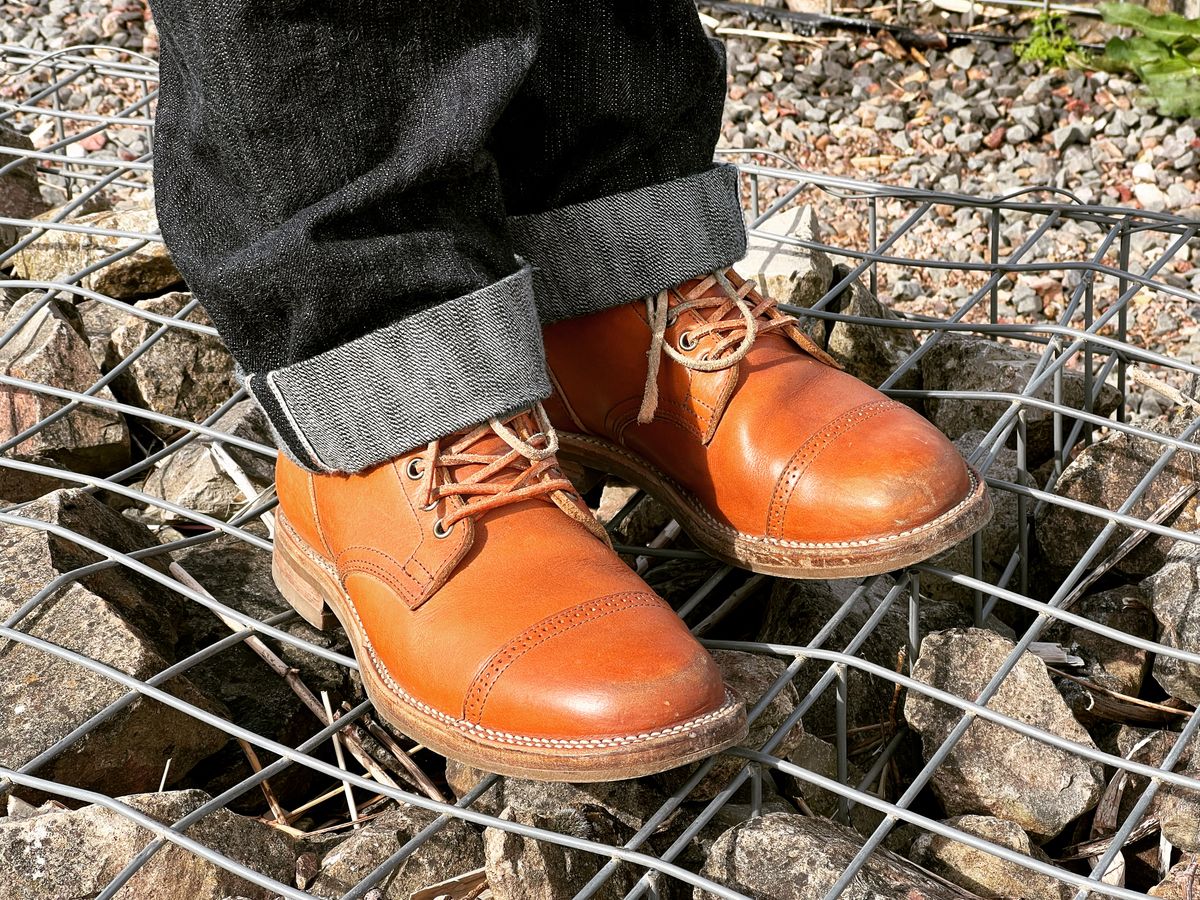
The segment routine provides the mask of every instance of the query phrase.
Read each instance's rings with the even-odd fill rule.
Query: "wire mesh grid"
[[[330,754],[332,738],[376,737],[401,762],[420,753],[381,729],[361,695],[333,718],[309,692],[316,728],[287,744],[164,686],[248,642],[267,647],[282,676],[294,675],[300,658],[316,659],[352,677],[357,665],[344,646],[317,640],[278,599],[272,612],[246,611],[234,594],[213,596],[176,561],[184,551],[220,542],[266,560],[271,550],[273,491],[250,484],[230,454],[271,461],[275,448],[215,426],[246,394],[238,390],[197,422],[116,399],[107,389],[156,344],[174,334],[214,335],[213,328],[193,320],[194,300],[165,315],[107,296],[92,277],[158,244],[158,235],[76,221],[101,195],[134,196],[148,190],[156,67],[130,54],[82,47],[54,55],[0,46],[2,123],[41,135],[39,149],[1,146],[0,179],[33,160],[43,185],[61,194],[60,204],[39,219],[0,216],[0,228],[18,229],[0,259],[8,296],[34,295],[5,322],[0,351],[50,303],[96,302],[146,322],[145,335],[88,387],[67,388],[0,373],[6,397],[48,397],[35,421],[4,436],[0,469],[83,489],[119,509],[157,509],[170,523],[156,545],[125,551],[74,529],[29,516],[29,499],[5,503],[0,525],[43,532],[80,549],[80,562],[13,600],[0,627],[0,674],[17,646],[109,681],[119,693],[32,756],[0,765],[2,790],[102,806],[146,828],[154,837],[95,896],[111,898],[163,848],[175,844],[277,897],[317,896],[205,845],[191,826],[296,771],[436,815],[342,896],[349,900],[380,891],[403,862],[456,819],[595,858],[594,874],[574,896],[681,896],[698,887],[724,899],[747,896],[699,874],[692,843],[735,802],[757,816],[784,780],[836,796],[832,817],[849,823],[857,808],[876,811],[859,850],[824,896],[839,897],[898,828],[913,826],[1058,880],[1083,896],[1146,897],[1105,877],[1129,839],[1144,837],[1155,795],[1165,788],[1200,791],[1200,780],[1174,771],[1200,719],[1187,704],[1152,704],[1181,736],[1163,759],[1145,764],[988,708],[1002,682],[1051,629],[1064,624],[1158,657],[1200,667],[1200,655],[1158,638],[1123,632],[1070,609],[1139,539],[1200,542],[1170,517],[1192,498],[1188,485],[1148,513],[1146,494],[1167,467],[1199,451],[1200,417],[1169,431],[1148,428],[1134,369],[1169,393],[1200,374],[1200,367],[1141,345],[1128,337],[1144,298],[1192,307],[1200,300],[1175,273],[1196,249],[1200,224],[1159,213],[1080,205],[1060,192],[1031,190],[996,200],[909,190],[797,171],[769,153],[740,157],[754,236],[826,255],[841,264],[820,299],[809,308],[789,307],[809,325],[843,323],[913,336],[880,387],[908,403],[990,404],[992,423],[970,454],[997,498],[1014,509],[1015,526],[999,538],[985,529],[956,560],[941,559],[846,586],[832,615],[797,645],[763,643],[732,624],[771,583],[708,561],[670,527],[639,544],[622,544],[627,523],[651,502],[638,492],[607,514],[619,548],[653,583],[665,570],[700,572],[671,602],[711,648],[769,656],[784,662],[760,695],[746,697],[752,723],[795,684],[802,685],[788,714],[758,746],[737,748],[680,776],[628,838],[607,843],[499,817],[480,803],[503,779],[488,774],[454,801],[403,764],[387,770],[356,752],[357,764]],[[974,721],[987,722],[1146,782],[1132,807],[1082,855],[1030,856],[941,821],[928,799],[931,780]],[[210,727],[246,749],[257,764],[182,818],[165,825],[95,785],[81,787],[43,774],[134,703],[150,703]],[[148,675],[135,675],[31,632],[42,607],[77,583],[109,569],[135,574],[223,621],[229,630]],[[957,696],[914,679],[912,667],[925,636],[921,608],[950,591],[975,625],[1008,621],[1016,638],[1003,663],[977,696]],[[23,452],[30,440],[80,409],[119,414],[142,436],[133,462],[112,473],[73,471]],[[855,726],[851,680],[859,675],[954,708],[956,723],[896,785],[894,760],[915,738],[899,718],[878,724],[865,751]],[[1023,383],[1008,391],[912,387],[921,360],[959,333],[1036,351]],[[1153,448],[1152,456],[1113,510],[1068,496],[1058,486],[1074,455],[1106,433],[1128,435]],[[191,445],[211,448],[246,499],[225,517],[188,509],[143,489],[145,476]],[[83,268],[45,280],[12,276],[11,263],[25,248],[71,233],[91,236],[112,249]],[[780,748],[821,702],[832,703],[836,765],[825,775],[788,760]],[[1037,566],[1035,520],[1051,507],[1092,527],[1081,551],[1059,572]],[[865,315],[846,311],[846,294],[857,281],[887,299],[905,278],[948,300],[942,311]],[[775,216],[805,202],[858,226],[832,239],[812,239],[759,230]],[[1012,286],[1048,275],[1064,286],[1051,315],[1016,315],[1005,307]],[[903,666],[869,660],[862,650],[888,615],[908,622]],[[92,115],[61,101],[67,91],[90,85],[113,95],[112,112]],[[1049,447],[1040,460],[1031,452],[1030,419],[1048,424]],[[971,224],[968,238],[946,247],[938,242],[950,220]],[[1069,402],[1064,384],[1072,377],[1084,385],[1076,403]],[[629,885],[613,894],[614,875],[633,871]],[[1001,457],[1014,459],[1013,475],[995,474]],[[715,771],[722,780],[718,788],[696,792]],[[1104,392],[1116,388],[1118,400],[1105,409]]]

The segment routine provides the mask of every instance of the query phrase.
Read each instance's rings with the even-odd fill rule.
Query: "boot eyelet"
[[[443,539],[449,536],[452,531],[454,526],[444,527],[441,518],[434,524],[433,531],[434,538]]]
[[[406,466],[406,473],[411,480],[419,480],[423,475],[423,470],[420,464],[421,461],[419,457],[413,457]]]
[[[422,511],[428,512],[437,509],[437,501],[434,501],[429,504],[425,506],[421,507]]]
[[[696,349],[697,343],[690,331],[685,331],[680,334],[678,341],[680,348],[686,351],[690,351]]]

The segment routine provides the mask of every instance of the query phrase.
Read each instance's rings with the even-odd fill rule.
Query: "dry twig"
[[[293,691],[321,723],[330,724],[320,700],[304,683],[297,670],[289,666],[256,635],[245,639],[244,643],[290,686]],[[400,787],[367,751],[363,743],[361,730],[352,722],[340,731],[346,748],[374,779],[390,787]],[[169,572],[180,582],[214,600],[204,587],[176,562],[171,562]],[[223,623],[233,631],[243,630],[242,624],[217,613]],[[430,781],[427,777],[417,784],[423,791]],[[443,797],[435,791],[431,798],[442,801]],[[409,763],[416,767],[416,762],[409,759]]]

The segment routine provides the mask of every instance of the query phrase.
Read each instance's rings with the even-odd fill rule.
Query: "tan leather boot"
[[[560,434],[562,460],[615,473],[659,498],[700,546],[724,561],[764,573],[800,578],[854,577],[893,570],[924,559],[972,534],[990,518],[990,503],[982,479],[965,465],[953,445],[923,417],[840,370],[775,303],[729,269],[641,300],[545,327],[544,338],[555,394],[546,405]]]
[[[546,780],[591,781],[634,777],[673,768],[724,748],[746,736],[744,704],[726,689],[716,665],[667,604],[617,558],[601,528],[556,465],[553,431],[541,410],[477,427],[359,474],[312,475],[280,456],[277,473],[280,508],[272,569],[281,592],[308,621],[322,628],[339,619],[354,646],[367,692],[381,715],[401,731],[435,751],[488,771]]]

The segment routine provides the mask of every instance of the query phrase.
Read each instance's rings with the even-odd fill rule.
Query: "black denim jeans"
[[[178,267],[208,311],[291,457],[313,470],[358,470],[461,428],[526,406],[549,394],[539,324],[627,301],[740,259],[745,242],[734,169],[712,165],[725,87],[723,52],[704,33],[691,0],[508,0],[502,3],[401,0],[152,0],[162,47],[154,181],[161,230]]]

